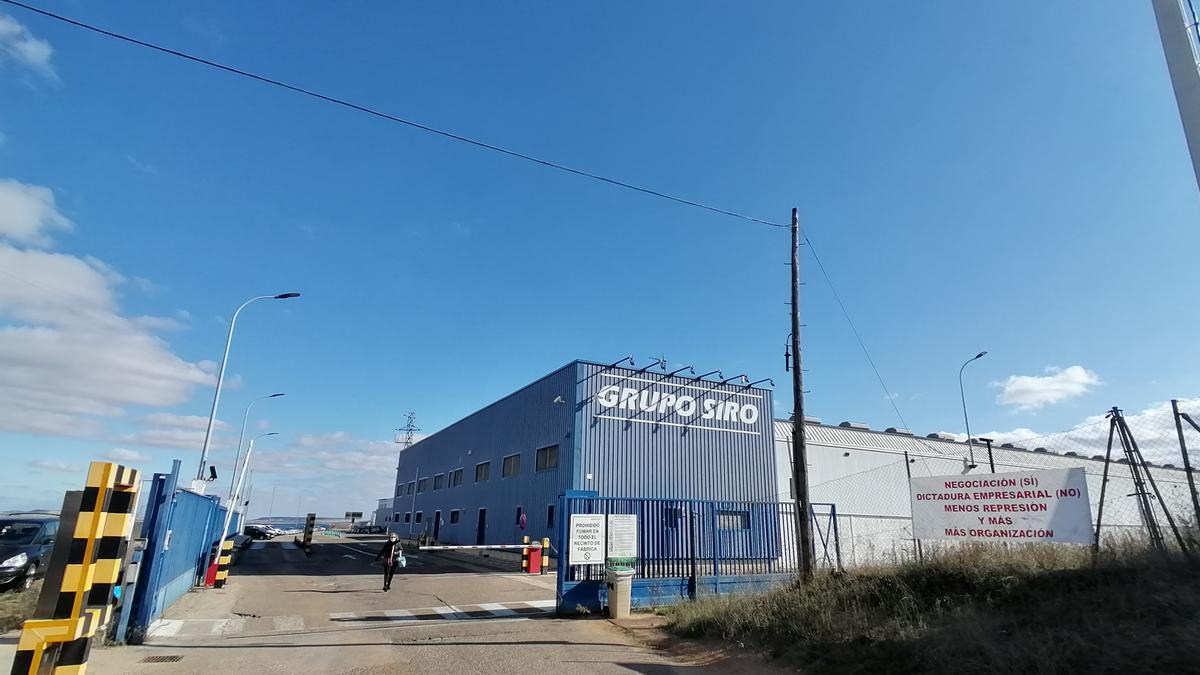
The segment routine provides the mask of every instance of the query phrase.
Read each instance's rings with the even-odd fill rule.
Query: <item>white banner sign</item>
[[[598,565],[603,564],[603,549],[605,537],[605,516],[601,514],[572,514],[570,518],[569,537],[569,547],[567,560],[569,565]]]
[[[613,514],[609,516],[608,525],[608,558],[637,558],[637,515]]]
[[[1094,538],[1086,479],[1083,468],[991,474],[942,476],[911,479],[912,520],[914,537],[918,539],[939,539],[965,541],[1053,542],[1062,543],[1091,543]]]

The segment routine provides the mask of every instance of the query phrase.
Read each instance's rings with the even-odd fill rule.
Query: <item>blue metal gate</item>
[[[607,536],[603,542],[603,556],[584,564],[569,560],[572,515],[588,514],[611,515],[637,515],[637,559],[632,565],[634,572],[632,603],[635,608],[662,606],[705,595],[762,591],[793,578],[799,567],[794,503],[604,497],[588,492],[571,491],[560,498],[559,542],[558,611],[563,614],[598,611],[606,601],[605,563],[609,558]],[[813,521],[815,559],[818,566],[840,569],[840,555],[835,504],[813,504],[809,516]]]

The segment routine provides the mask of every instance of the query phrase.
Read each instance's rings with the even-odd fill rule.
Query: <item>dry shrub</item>
[[[943,672],[1021,673],[1106,672],[1199,672],[1194,656],[1200,646],[1200,585],[1193,567],[1182,560],[1149,554],[1135,547],[1107,547],[1094,566],[1087,547],[1024,545],[1007,547],[969,546],[939,552],[922,563],[872,568],[838,576],[821,575],[806,585],[792,584],[762,595],[714,598],[681,605],[668,611],[671,629],[682,636],[724,639],[759,648],[807,673],[920,673]]]
[[[42,582],[38,581],[29,591],[19,592],[8,592],[0,593],[0,632],[6,632],[20,627],[26,618],[31,616],[36,605]]]

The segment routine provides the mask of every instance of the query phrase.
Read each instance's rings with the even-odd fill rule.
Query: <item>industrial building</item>
[[[557,536],[559,497],[571,490],[594,491],[605,497],[706,500],[743,503],[746,535],[758,541],[794,541],[794,526],[786,516],[767,524],[745,502],[787,502],[795,497],[791,486],[792,422],[773,419],[772,390],[742,376],[726,378],[716,371],[697,375],[685,369],[668,372],[658,364],[638,369],[628,365],[575,361],[400,452],[393,499],[380,501],[376,520],[404,536],[426,535],[446,544],[513,544],[527,535],[535,539]],[[835,546],[843,566],[899,561],[915,555],[908,480],[913,477],[1084,467],[1094,519],[1099,509],[1103,456],[1002,444],[988,449],[978,441],[973,447],[944,434],[917,435],[905,429],[874,430],[860,423],[823,424],[820,419],[806,418],[811,499],[827,522],[818,524],[818,546]],[[1141,534],[1145,525],[1134,501],[1128,465],[1113,461],[1103,515],[1109,533]],[[1186,473],[1169,464],[1150,469],[1174,515],[1191,514]],[[1088,446],[1102,453],[1108,427],[1099,424]]]
[[[660,363],[634,369],[627,358],[613,365],[576,360],[400,452],[391,527],[404,536],[424,533],[446,544],[512,544],[526,535],[536,538],[555,536],[557,498],[569,490],[592,490],[604,495],[773,502],[777,495],[771,389],[742,376],[725,378],[717,371],[695,375],[690,367],[669,371]]]

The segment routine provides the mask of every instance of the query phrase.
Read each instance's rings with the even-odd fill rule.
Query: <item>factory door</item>
[[[441,521],[441,514],[440,510],[435,512],[433,520],[434,520],[433,524],[432,537],[435,542],[438,541],[439,537]]]
[[[478,511],[478,519],[476,541],[476,545],[482,545],[485,543],[486,521],[486,509],[480,508]]]

